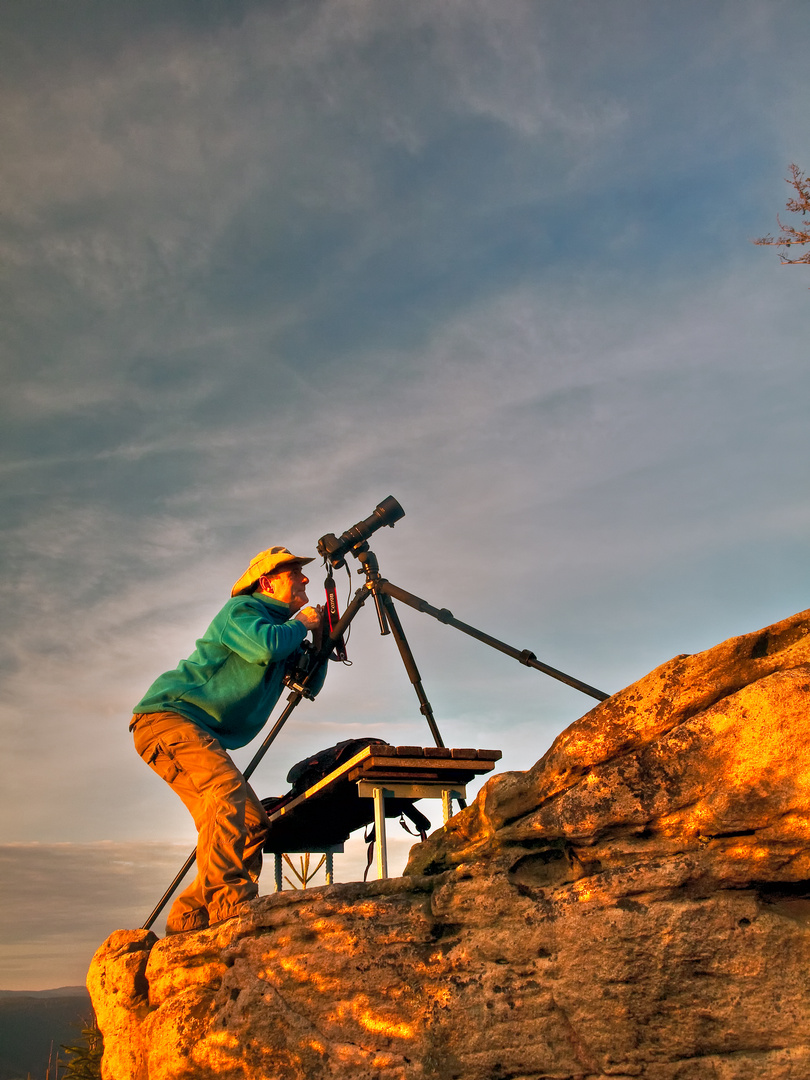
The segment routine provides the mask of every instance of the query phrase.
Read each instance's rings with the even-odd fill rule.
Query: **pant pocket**
[[[170,785],[183,771],[173,755],[159,741],[154,747],[150,755],[145,758],[147,764]]]

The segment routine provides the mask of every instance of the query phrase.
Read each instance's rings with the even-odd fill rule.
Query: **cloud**
[[[0,844],[0,947],[4,955],[3,989],[31,990],[83,984],[93,953],[115,929],[135,929],[143,924],[190,852],[190,844],[165,841],[120,843]],[[335,881],[362,880],[367,857],[361,833],[347,845],[345,854],[335,854]],[[389,825],[389,853],[392,875],[402,870],[414,838],[399,833],[393,820]],[[266,862],[259,889],[263,895],[274,890],[272,856]],[[152,927],[158,935],[164,932],[165,910]],[[319,871],[311,887],[324,885],[324,870]],[[437,824],[441,816],[434,807],[433,819]],[[286,866],[286,874],[295,880]]]
[[[747,240],[768,230],[784,200],[783,167],[805,151],[806,35],[798,8],[747,1],[671,8],[638,2],[566,4],[332,0],[328,3],[130,6],[84,3],[69,9],[32,3],[4,11],[2,193],[4,445],[2,726],[8,765],[2,799],[10,838],[121,843],[191,835],[183,806],[134,756],[126,722],[149,681],[189,651],[252,553],[277,541],[310,551],[321,534],[348,528],[390,492],[403,502],[407,518],[375,539],[384,575],[435,604],[593,684],[612,691],[667,658],[789,614],[805,581],[806,283]],[[506,768],[528,766],[590,701],[407,609],[402,617],[447,742],[501,746]],[[352,668],[334,668],[320,701],[302,706],[261,769],[261,789],[278,793],[294,759],[356,731],[413,743],[426,735],[399,658],[368,609],[352,627]]]
[[[0,846],[0,935],[4,956],[4,989],[33,989],[82,984],[93,952],[114,929],[140,927],[188,853],[182,845],[169,843],[153,844],[8,844]]]
[[[594,628],[616,604],[630,621],[648,609],[651,578],[660,592],[688,588],[695,561],[746,562],[759,545],[783,544],[806,520],[800,501],[802,457],[794,451],[807,436],[797,388],[805,377],[800,347],[764,364],[770,330],[759,323],[763,306],[779,306],[790,321],[789,298],[773,288],[765,305],[761,278],[740,275],[674,310],[652,293],[640,321],[636,301],[610,296],[595,306],[525,288],[468,311],[440,329],[421,352],[376,354],[361,396],[330,372],[305,424],[295,412],[269,425],[249,412],[238,431],[229,422],[198,440],[181,431],[127,450],[132,462],[169,468],[167,494],[158,506],[132,489],[90,491],[80,503],[58,499],[5,536],[16,568],[8,580],[5,646],[10,663],[3,687],[12,777],[6,794],[11,808],[20,805],[29,770],[45,744],[56,762],[82,752],[69,772],[53,772],[45,757],[40,798],[15,835],[33,838],[59,820],[60,836],[98,836],[86,806],[100,794],[117,802],[117,811],[103,823],[116,832],[156,828],[166,812],[182,829],[183,812],[133,757],[126,730],[129,712],[154,676],[188,652],[253,551],[279,538],[309,550],[324,531],[343,531],[390,492],[402,500],[408,516],[376,539],[384,570],[393,580],[513,644],[535,648],[548,662],[609,691],[685,647],[682,638],[658,628],[642,654],[619,658]],[[322,699],[292,723],[265,781],[280,786],[291,761],[359,722],[418,739],[419,718],[398,660],[377,646],[371,613],[364,613],[353,639],[356,668],[333,675]],[[533,725],[538,699],[557,692],[533,680],[530,699],[495,654],[407,614],[417,656],[425,649],[424,674],[456,739],[474,727],[488,733],[493,710]],[[540,756],[557,725],[574,719],[588,704],[567,690],[519,760],[524,767]],[[752,437],[785,445],[779,478],[751,452]],[[185,484],[177,487],[172,453],[193,451],[197,458]],[[53,808],[62,801],[72,809],[57,819]],[[709,626],[701,646],[713,644]]]

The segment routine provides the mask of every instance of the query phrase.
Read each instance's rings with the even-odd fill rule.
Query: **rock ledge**
[[[473,805],[414,849],[404,878],[261,897],[249,915],[216,928],[159,940],[149,931],[116,931],[96,953],[87,981],[105,1039],[105,1080],[319,1080],[325,1078],[408,1080],[625,1080],[809,1080],[810,1067],[810,610],[760,631],[730,640],[699,655],[676,657],[570,725],[533,769],[492,777]]]

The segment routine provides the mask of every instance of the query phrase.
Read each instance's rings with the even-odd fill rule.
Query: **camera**
[[[335,568],[339,568],[345,564],[345,555],[352,549],[364,543],[375,531],[384,526],[391,527],[406,514],[394,496],[389,496],[376,507],[371,515],[348,529],[339,537],[334,534],[326,534],[319,539],[317,546],[318,553]]]

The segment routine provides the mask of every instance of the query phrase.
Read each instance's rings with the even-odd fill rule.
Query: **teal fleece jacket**
[[[166,711],[178,713],[212,734],[225,748],[232,749],[244,746],[254,738],[265,724],[281,694],[287,659],[299,650],[306,635],[304,623],[290,618],[289,606],[258,594],[237,596],[228,601],[199,640],[193,653],[155,681],[133,711],[138,714]],[[322,688],[326,666],[310,687],[315,694]]]

